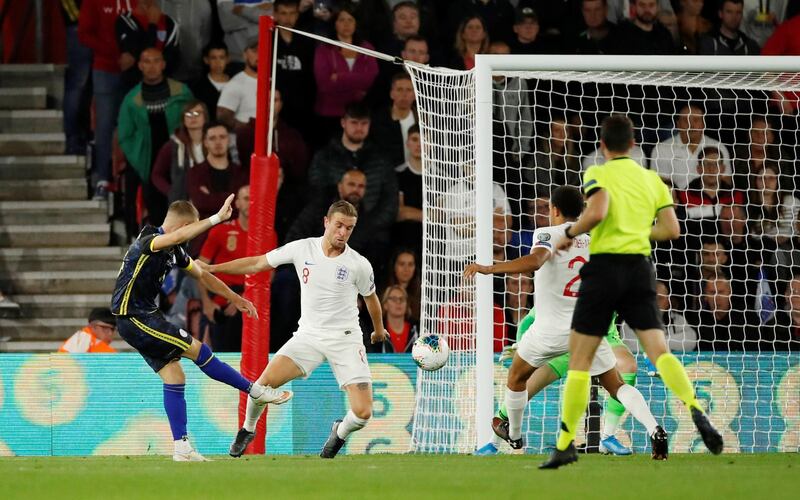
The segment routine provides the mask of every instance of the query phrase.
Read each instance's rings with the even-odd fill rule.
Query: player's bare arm
[[[388,334],[385,330],[383,323],[382,310],[379,298],[376,293],[373,293],[363,298],[373,324],[374,331],[371,335],[371,344],[382,342],[388,338]]]
[[[608,213],[609,203],[609,196],[605,189],[598,188],[593,191],[589,195],[585,209],[581,215],[575,223],[567,228],[567,234],[557,242],[555,248],[556,252],[567,249],[572,245],[574,237],[589,232],[595,227],[602,222]]]
[[[202,266],[195,265],[194,260],[186,270],[186,271],[207,289],[216,294],[224,297],[231,303],[235,305],[238,310],[252,317],[258,318],[258,315],[255,306],[249,301],[234,292],[224,283],[215,276],[207,271],[203,270]]]
[[[205,268],[209,273],[220,273],[238,275],[249,274],[253,274],[273,269],[269,264],[265,255],[258,255],[234,260],[224,263],[212,265],[206,265]]]
[[[206,287],[202,280],[197,280],[199,292],[202,304],[203,312],[204,316],[212,323],[216,323],[214,317],[216,310],[220,310],[220,305],[215,302],[209,295]],[[194,265],[203,270],[207,269],[210,263],[207,259],[201,257],[194,261]]]
[[[676,239],[680,237],[680,226],[673,206],[669,206],[661,209],[657,212],[656,221],[651,230],[650,236],[650,240],[655,241],[666,241]]]
[[[551,252],[544,248],[535,248],[532,253],[509,261],[500,262],[492,265],[482,265],[475,263],[469,264],[464,270],[464,278],[471,278],[477,274],[531,273],[539,269],[550,258]]]
[[[235,195],[231,194],[223,204],[218,213],[213,216],[206,219],[191,223],[172,232],[156,236],[152,241],[150,247],[151,251],[157,251],[175,246],[190,240],[199,235],[205,232],[215,225],[230,219],[233,211],[232,206]]]

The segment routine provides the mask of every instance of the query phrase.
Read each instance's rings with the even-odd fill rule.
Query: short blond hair
[[[330,219],[334,214],[339,213],[345,216],[349,217],[353,217],[357,218],[358,214],[357,209],[350,203],[344,200],[340,200],[333,203],[329,208],[327,214],[327,218]]]
[[[184,219],[199,220],[199,213],[195,206],[191,202],[184,200],[179,200],[170,204],[167,214]]]

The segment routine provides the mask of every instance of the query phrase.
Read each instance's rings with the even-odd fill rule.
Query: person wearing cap
[[[518,9],[515,14],[515,21],[513,27],[514,34],[509,41],[509,46],[512,54],[543,54],[549,52],[540,35],[540,26],[538,17],[535,11],[530,7],[523,7]]]
[[[94,308],[90,313],[88,320],[88,325],[77,331],[64,342],[58,350],[61,353],[113,353],[118,352],[110,344],[114,336],[116,329],[116,318],[111,312],[109,308]]]
[[[258,47],[259,39],[257,35],[249,38],[243,53],[245,68],[233,77],[222,90],[217,105],[217,119],[233,130],[247,125],[250,120],[255,118],[257,105],[258,76]]]

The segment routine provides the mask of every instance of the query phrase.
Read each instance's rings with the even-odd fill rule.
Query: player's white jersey
[[[266,254],[267,261],[271,267],[290,263],[294,264],[301,285],[301,315],[298,332],[342,338],[350,338],[362,344],[362,335],[358,320],[357,293],[367,297],[375,292],[373,269],[368,260],[347,245],[342,254],[332,258],[325,255],[322,249],[322,237],[315,237],[291,242]]]
[[[579,270],[589,259],[589,246],[590,238],[588,234],[579,235],[574,240],[571,248],[555,256],[554,252],[556,243],[562,238],[569,223],[556,226],[540,228],[534,231],[532,251],[538,248],[546,248],[552,255],[540,269],[535,272],[534,280],[536,319],[531,329],[537,336],[569,336],[572,317],[577,299],[580,282]]]

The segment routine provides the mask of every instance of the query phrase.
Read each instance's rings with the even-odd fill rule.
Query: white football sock
[[[601,434],[601,438],[605,439],[607,437],[616,435],[615,434],[622,416],[606,411],[604,414],[604,424],[603,429]]]
[[[506,387],[505,396],[505,405],[509,423],[509,438],[513,440],[521,439],[521,432],[522,418],[528,402],[527,390],[518,391],[512,391]]]
[[[625,384],[618,389],[616,398],[634,417],[638,421],[644,425],[647,430],[648,435],[652,435],[658,425],[641,393],[635,387]]]
[[[338,425],[337,434],[340,439],[346,439],[350,433],[360,430],[367,424],[368,420],[359,418],[349,409],[342,422]]]
[[[252,397],[247,397],[246,414],[243,427],[249,432],[254,432],[258,421],[265,409],[267,405],[258,405]]]

